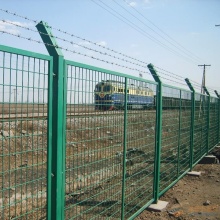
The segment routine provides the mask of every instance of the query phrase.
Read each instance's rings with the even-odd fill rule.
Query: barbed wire
[[[41,42],[43,41],[33,39],[30,37],[26,37],[19,34],[16,34],[1,30],[0,31],[0,32],[14,36],[20,38],[34,42],[40,44],[44,44],[44,45],[53,47],[65,50],[66,51],[79,55],[87,57],[93,59],[110,64],[118,66],[124,68],[139,72],[140,73],[145,73],[151,75],[151,76],[155,74],[151,73],[137,69],[129,67],[116,63],[108,61],[101,59],[98,58],[93,56],[89,56],[89,55],[74,51],[67,48],[59,47],[61,46],[54,45],[47,43]],[[186,86],[186,84],[167,78],[163,76],[160,76],[160,78],[176,83],[180,85],[182,85]],[[197,85],[196,87],[198,87]]]
[[[144,68],[146,68],[146,66],[141,65],[122,58],[117,57],[107,53],[102,52],[74,42],[72,41],[67,40],[58,36],[43,33],[32,29],[9,21],[3,20],[2,21],[21,28],[38,33],[55,37],[58,39],[73,45],[76,45],[85,49],[90,50],[94,52],[120,60],[124,62]],[[136,61],[143,64],[148,65],[148,63],[132,57],[105,46],[99,44],[78,36],[48,25],[48,27],[59,32],[64,34],[84,41],[102,48],[114,53],[115,53],[128,58]],[[151,73],[134,68],[129,67],[113,62],[109,61],[85,54],[72,50],[63,47],[55,46],[56,47],[72,53],[90,58],[99,61],[118,66],[124,68],[139,72],[140,73],[144,73],[152,75]],[[163,68],[157,66],[153,66],[162,71],[156,71],[162,74],[176,79],[177,80],[182,81],[179,79],[184,79],[184,77],[178,75],[172,72],[163,69]],[[15,34],[11,33],[1,30],[0,32],[8,34],[31,41],[49,46],[54,47],[54,45],[47,44],[37,40],[33,39],[30,37],[26,37],[22,36],[19,34]],[[25,16],[20,15],[16,13],[8,11],[9,10],[0,9],[0,11],[13,15],[34,23],[36,24],[38,23],[42,25],[44,24],[40,23],[36,20],[31,19]],[[161,78],[180,84],[185,86],[185,84],[160,76]],[[199,86],[195,86],[201,88],[201,84],[192,80],[190,80],[190,81]],[[208,87],[206,87],[213,91],[215,90]]]
[[[164,72],[170,73],[176,76],[181,79],[184,79],[185,81],[185,77],[180,76],[169,71],[163,69],[154,65],[154,67],[163,71],[165,72],[158,71],[157,69],[157,72],[162,74],[166,75]],[[189,79],[192,84],[196,87],[200,89],[201,89],[202,85],[202,84],[195,81],[191,79]],[[214,91],[216,90],[210,87],[205,86],[207,87],[206,88],[210,90]],[[166,74],[169,76],[177,79],[178,78],[171,76],[173,75]]]
[[[16,24],[12,22],[4,20],[1,20],[1,21],[15,26],[21,28],[37,33],[38,33],[52,37],[54,37],[61,40],[65,42],[68,42],[72,44],[77,44],[75,45],[81,46],[81,45],[78,44],[59,37],[51,34],[47,34],[39,31],[37,31],[28,27],[25,27],[18,24]],[[113,58],[116,58],[116,57],[106,53],[103,53],[99,51],[94,50],[88,47],[82,46],[83,47],[83,48],[97,52],[103,55],[107,55]],[[117,58],[118,59],[134,65],[140,66],[141,67],[146,68],[146,67],[129,61],[124,59]],[[160,71],[156,71],[170,77],[172,77],[176,79],[180,81],[181,80],[176,77],[174,77],[171,75],[167,74]],[[171,81],[172,80],[163,77],[164,79],[169,80]],[[72,52],[76,53],[78,52],[74,51]],[[176,82],[176,83],[178,82],[174,81],[172,82]],[[39,43],[39,42],[40,41],[36,42]],[[51,44],[50,46],[52,46]],[[123,67],[125,67],[124,65]],[[139,71],[140,73],[140,70]]]
[[[14,12],[10,12],[9,10],[1,9],[0,7],[0,11],[2,11],[6,13],[10,14],[14,16],[19,17],[26,20],[34,23],[38,23],[38,21],[36,20],[31,19],[25,16],[20,15]]]
[[[21,28],[28,30],[28,31],[31,31],[36,33],[39,33],[44,35],[50,36],[50,37],[55,37],[57,39],[64,41],[64,42],[67,42],[71,44],[74,44],[83,47],[84,48],[102,54],[103,55],[109,56],[113,58],[115,58],[119,60],[121,60],[128,63],[133,64],[133,65],[136,65],[140,67],[146,68],[146,66],[143,66],[136,63],[134,63],[124,59],[122,59],[118,57],[112,56],[112,55],[106,53],[104,53],[100,51],[95,50],[91,48],[82,45],[76,44],[78,43],[72,42],[72,41],[68,41],[69,40],[64,39],[57,36],[51,34],[47,34],[30,28],[28,27],[24,27],[25,26],[19,25],[19,24],[15,24],[16,23],[10,22],[11,21],[1,20],[2,22],[7,23],[15,26]],[[183,77],[181,77],[175,74],[172,75],[170,75],[166,73],[157,70],[157,72],[161,73],[162,74],[166,75],[167,76],[174,78],[180,81],[180,79],[179,78],[181,78],[181,82]],[[160,69],[164,71],[163,69],[157,67],[158,69]],[[175,75],[174,77],[173,75]],[[176,78],[175,76],[177,76]],[[179,77],[178,79],[177,77]],[[168,71],[165,71],[168,72]],[[167,78],[166,79],[167,79]],[[176,81],[175,82],[176,82]]]
[[[53,45],[48,43],[43,43],[42,41],[33,39],[30,37],[26,37],[19,34],[11,33],[6,31],[0,30],[0,32],[14,36],[20,38],[31,41],[36,43],[43,44],[47,46],[49,46],[65,50],[65,51],[69,52],[86,57],[99,61],[104,62],[108,64],[114,65],[124,68],[139,72],[140,73],[144,73],[151,74],[145,71],[143,71],[139,69],[129,67],[113,62],[102,59],[92,56],[86,55],[88,54],[83,54],[83,53],[68,49],[68,48],[61,47],[57,45]]]
[[[102,48],[110,51],[120,55],[128,58],[139,62],[143,64],[148,64],[148,63],[132,57],[125,54],[117,51],[108,47],[101,45],[98,43],[93,42],[89,40],[76,35],[71,33],[69,33],[66,31],[64,31],[58,28],[53,27],[48,25],[48,27],[52,29],[69,36],[74,37],[76,38],[92,44]],[[19,17],[32,22],[38,24],[36,23],[40,23],[36,20],[34,20],[29,18],[25,16],[22,16],[16,13],[8,11],[9,10],[0,9],[0,10],[4,12],[12,15],[15,16]]]
[[[64,48],[56,45],[56,46],[46,43],[41,42],[43,41],[33,39],[30,37],[26,37],[19,34],[10,33],[6,31],[0,30],[0,32],[14,36],[20,38],[30,41],[40,44],[44,44],[44,45],[53,47],[65,50],[66,51],[79,55],[80,55],[94,59],[103,62],[107,62],[105,63],[114,65],[128,69],[139,72],[139,73],[143,73],[151,75],[151,76],[155,74],[153,74],[145,71],[142,71],[138,69],[133,68],[122,65],[112,62],[97,58],[97,57],[92,56],[71,50],[67,49],[69,48]],[[160,77],[169,81],[171,81],[185,86],[185,84],[178,82],[174,80],[172,80],[162,76],[160,76]]]
[[[143,64],[148,65],[148,63],[137,59],[126,55],[120,52],[114,50],[110,48],[104,46],[81,37],[75,35],[54,27],[48,25],[48,27],[61,33],[68,35],[95,45],[101,47],[110,51],[116,53],[120,55],[139,62]],[[72,42],[54,35],[49,35],[55,37],[57,37],[56,38],[65,42],[69,42],[70,44],[74,44],[89,50],[91,50],[100,54],[109,56],[113,58],[121,60],[125,62],[132,63],[130,64],[136,65],[140,67],[146,68],[146,66],[140,65],[136,63],[131,62],[124,59],[116,58],[116,57],[106,53],[104,53],[100,51],[94,50],[91,48],[75,43]],[[185,78],[178,75],[165,70],[159,67],[155,66],[156,67],[161,70],[167,73],[159,72],[167,76],[172,77],[178,80],[179,80],[178,78],[184,79]],[[32,22],[37,23],[37,21],[29,18],[28,17],[19,15],[16,13],[11,12],[7,10],[1,9],[0,10],[13,15],[24,19]],[[27,29],[38,33],[38,31],[36,31],[30,28],[26,27],[20,26],[11,22],[11,24],[15,25],[15,26]],[[42,34],[47,35],[49,34],[47,34],[40,32]],[[169,73],[173,74],[171,75],[167,74]],[[174,74],[177,77],[173,77]],[[44,24],[38,23],[42,25]]]
[[[23,29],[37,33],[38,33],[52,37],[53,37],[60,40],[64,42],[66,42],[72,45],[76,45],[85,49],[98,53],[102,55],[108,56],[112,58],[120,60],[124,62],[128,63],[141,67],[146,68],[146,66],[140,65],[140,64],[129,61],[129,60],[114,56],[110,54],[99,51],[83,45],[81,45],[75,42],[67,40],[58,36],[52,34],[48,34],[32,29],[28,27],[23,26],[9,21],[4,20],[0,20],[1,21],[5,23],[7,23]]]

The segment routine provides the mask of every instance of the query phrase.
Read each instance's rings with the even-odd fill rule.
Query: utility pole
[[[199,66],[203,66],[204,67],[203,71],[203,75],[201,89],[201,94],[205,94],[204,86],[205,87],[206,86],[205,79],[205,70],[206,66],[210,66],[212,65],[208,65],[204,64],[205,65],[197,65]]]

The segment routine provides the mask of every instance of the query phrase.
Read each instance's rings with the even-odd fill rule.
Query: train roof
[[[123,82],[112,80],[103,80],[100,82],[96,84],[99,85],[109,85],[117,87],[123,86],[123,88],[125,83]],[[129,84],[128,87],[128,89],[136,89],[144,91],[153,91],[153,90],[146,86],[146,87],[134,85],[135,84]]]

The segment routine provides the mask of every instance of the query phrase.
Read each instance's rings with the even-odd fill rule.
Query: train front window
[[[101,86],[96,86],[95,89],[96,92],[101,92]]]
[[[104,86],[103,91],[106,92],[110,92],[111,90],[111,86]]]

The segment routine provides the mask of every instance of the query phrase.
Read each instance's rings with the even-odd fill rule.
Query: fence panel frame
[[[52,166],[51,162],[52,158],[52,129],[53,131],[52,125],[53,109],[52,105],[53,91],[52,84],[53,86],[53,57],[48,55],[38,53],[17,48],[7,46],[3,45],[0,45],[0,51],[8,53],[37,59],[42,60],[48,61],[48,82],[47,87],[48,85],[47,99],[48,97],[47,103],[48,107],[47,108],[47,113],[48,117],[47,122],[47,172],[47,188],[46,193],[47,193],[46,197],[47,203],[46,207],[47,209],[47,219],[51,219],[50,213],[51,209],[51,180]]]
[[[48,51],[51,56],[36,53],[6,46],[0,45],[0,51],[6,52],[18,55],[41,59],[48,61],[48,101],[47,154],[47,219],[64,219],[65,203],[65,170],[66,144],[65,140],[66,132],[66,113],[65,109],[67,102],[67,65],[73,65],[82,68],[97,71],[116,76],[124,77],[125,81],[125,99],[124,124],[124,129],[123,158],[122,187],[121,210],[121,219],[125,218],[124,213],[126,181],[126,165],[127,113],[127,93],[128,79],[133,79],[142,82],[147,82],[155,85],[157,89],[156,94],[156,124],[155,137],[156,135],[155,148],[154,174],[153,181],[153,197],[150,201],[128,219],[133,219],[152,203],[157,203],[160,196],[168,190],[175,184],[190,170],[197,164],[199,160],[194,161],[193,155],[194,145],[195,111],[195,90],[187,78],[185,80],[191,91],[191,113],[190,148],[189,161],[190,167],[184,173],[179,176],[179,165],[180,161],[179,157],[180,153],[180,144],[178,144],[178,164],[177,166],[178,178],[160,192],[159,186],[160,182],[161,149],[162,135],[162,116],[163,112],[162,91],[162,86],[166,86],[180,90],[179,119],[179,124],[178,143],[180,142],[181,115],[181,110],[182,92],[184,89],[163,84],[152,64],[149,64],[148,67],[152,75],[156,82],[142,79],[138,77],[128,75],[72,61],[65,60],[59,47],[58,47],[49,27],[46,23],[41,22],[36,26]],[[207,141],[207,151],[204,155],[200,155],[200,159],[213,149],[216,145],[209,149],[210,123],[210,95],[207,89],[205,88],[206,93],[208,97],[208,104],[207,127],[208,133],[206,143]],[[220,126],[220,96],[216,93],[218,97],[218,116],[218,130],[217,140],[219,144]],[[188,92],[190,90],[184,90]]]

